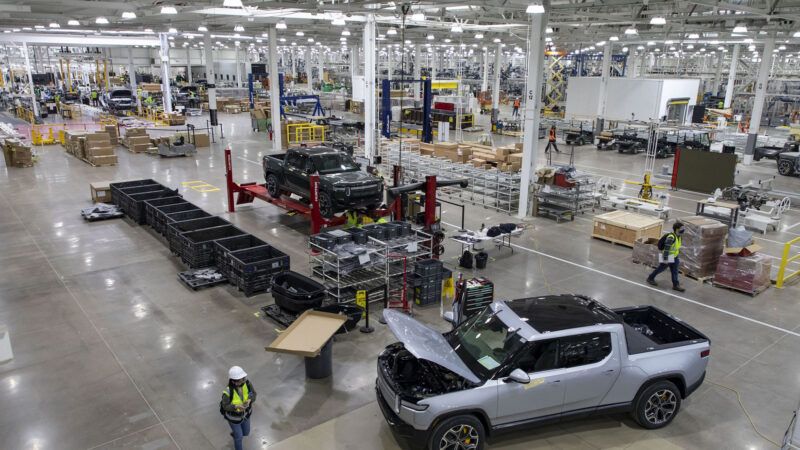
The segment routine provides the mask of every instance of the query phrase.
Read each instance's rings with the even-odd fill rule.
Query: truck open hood
[[[354,171],[333,173],[327,174],[322,174],[320,175],[332,183],[345,185],[352,184],[363,184],[365,185],[379,183],[379,179],[373,176],[359,170]]]
[[[384,318],[391,331],[404,345],[407,350],[418,359],[423,359],[439,365],[474,383],[480,383],[480,379],[469,369],[441,334],[435,330],[426,326],[403,313],[385,308],[383,314]]]

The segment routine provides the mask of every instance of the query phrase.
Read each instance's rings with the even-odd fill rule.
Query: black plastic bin
[[[480,252],[475,255],[475,265],[476,269],[485,269],[488,261],[488,254],[485,252]]]
[[[162,188],[161,190],[132,194],[122,193],[122,209],[132,220],[138,224],[144,224],[146,218],[144,201],[154,199],[173,196],[177,195],[176,191],[166,188]]]
[[[166,233],[166,228],[168,221],[166,215],[181,212],[193,211],[197,210],[202,211],[199,207],[187,201],[187,202],[158,206],[153,208],[153,217],[151,226],[162,235]],[[193,217],[188,217],[183,220],[190,220],[194,218],[208,217],[211,214],[202,215]]]
[[[118,202],[119,190],[125,188],[129,187],[160,184],[154,180],[150,179],[143,179],[137,180],[111,183],[109,186],[111,191],[112,203],[118,206],[120,206]]]
[[[272,278],[271,285],[271,292],[276,304],[282,309],[294,313],[301,313],[309,309],[318,308],[325,298],[326,294],[324,286],[313,279],[292,271],[285,271],[276,275]]]
[[[429,276],[439,274],[442,272],[443,264],[440,260],[432,259],[426,259],[415,262],[414,273],[423,276]]]
[[[230,225],[225,225],[212,228],[208,228],[185,232],[180,234],[180,238],[183,245],[181,249],[181,259],[191,268],[197,268],[210,266],[214,264],[214,259],[215,241],[219,239],[246,234],[245,232],[234,226]]]
[[[332,340],[330,338],[322,348],[319,355],[315,357],[304,357],[306,377],[310,379],[322,379],[330,377],[332,374]]]
[[[198,208],[199,209],[192,209],[178,212],[166,213],[164,216],[165,221],[163,227],[162,234],[166,234],[168,224],[189,220],[206,217],[211,217],[211,214],[203,210]]]
[[[190,203],[178,195],[175,196],[165,197],[156,199],[146,200],[145,203],[145,215],[146,223],[152,227],[153,225],[155,210],[156,207],[169,205]]]
[[[220,272],[227,275],[230,271],[229,254],[234,251],[267,245],[266,242],[250,234],[226,238],[215,241],[215,264]]]
[[[337,330],[336,334],[341,334],[349,332],[356,328],[364,313],[364,309],[356,305],[338,304],[331,304],[314,309],[317,311],[344,315],[347,317],[347,321]]]
[[[217,216],[210,216],[201,218],[188,220],[168,224],[166,236],[171,251],[176,254],[182,254],[182,250],[185,244],[182,238],[182,233],[222,226],[230,225],[229,221]]]
[[[273,276],[289,269],[290,263],[289,256],[269,245],[239,250],[229,253],[228,259],[229,277],[247,297],[270,290]]]

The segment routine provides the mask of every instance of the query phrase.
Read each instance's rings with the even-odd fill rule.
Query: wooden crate
[[[633,247],[636,240],[642,238],[660,238],[664,221],[655,217],[638,214],[626,211],[614,211],[596,216],[594,216],[592,237],[602,239],[610,242]]]

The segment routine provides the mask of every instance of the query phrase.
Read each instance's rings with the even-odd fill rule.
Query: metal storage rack
[[[574,216],[587,210],[593,210],[596,204],[596,200],[594,194],[596,182],[589,175],[580,175],[570,180],[575,183],[573,187],[562,187],[554,185],[540,185],[536,192],[536,214],[553,218],[558,222],[565,219],[574,220]]]
[[[402,156],[403,176],[402,182],[409,182],[423,180],[426,175],[435,175],[441,179],[467,179],[469,183],[465,189],[455,186],[440,189],[436,192],[452,199],[481,206],[510,214],[517,211],[520,193],[521,177],[519,173],[502,172],[496,169],[490,169],[478,168],[468,164],[454,162],[438,157],[422,155],[412,150],[408,150],[404,143]],[[388,146],[382,159],[381,169],[386,173],[392,173],[392,167],[400,162],[400,153],[396,143]]]

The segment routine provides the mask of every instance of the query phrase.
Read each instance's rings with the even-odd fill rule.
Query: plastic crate
[[[264,273],[262,272],[277,273],[289,269],[290,261],[289,256],[269,245],[234,251],[229,254],[229,263],[232,270],[240,276],[242,276],[253,273]]]
[[[229,253],[234,251],[261,246],[268,245],[266,242],[250,234],[226,238],[215,241],[215,262],[220,272],[227,275],[229,271]]]
[[[155,207],[160,206],[189,203],[180,196],[174,196],[170,197],[166,197],[155,199],[145,201],[145,213],[146,223],[152,227],[154,219]]]
[[[204,210],[198,208],[179,212],[168,213],[164,215],[164,226],[162,234],[166,233],[167,225],[174,222],[178,222],[188,220],[206,217],[210,217],[212,215]]]
[[[369,237],[383,241],[387,239],[387,235],[388,231],[385,227],[381,226],[383,224],[370,224],[362,227],[362,229],[366,231]]]
[[[256,276],[242,277],[232,273],[229,277],[229,281],[233,284],[248,297],[259,294],[269,292],[271,287],[272,280],[275,274],[270,274],[266,273]]]
[[[361,245],[368,243],[368,232],[360,228],[349,228],[345,230],[343,230],[352,235],[352,239],[353,243]]]
[[[176,191],[165,188],[161,190],[132,194],[122,194],[122,209],[132,220],[138,224],[144,224],[146,218],[144,201],[154,199],[173,196],[176,196]]]
[[[185,232],[180,234],[180,239],[183,244],[181,250],[181,259],[191,268],[196,268],[209,266],[214,264],[214,251],[216,246],[214,241],[224,238],[247,234],[233,225],[226,225],[217,227]]]
[[[421,276],[441,275],[443,264],[440,260],[432,259],[426,259],[415,262],[414,269],[414,273]]]
[[[396,239],[402,236],[402,226],[398,223],[391,222],[387,223],[377,224],[382,227],[386,230],[384,235],[386,240],[391,240]]]
[[[184,243],[181,236],[182,233],[220,226],[231,225],[228,221],[217,216],[209,216],[207,217],[192,219],[168,224],[166,231],[166,237],[171,251],[176,254],[181,254]]]
[[[193,204],[188,202],[180,203],[159,206],[152,208],[153,212],[152,224],[151,225],[156,231],[162,234],[166,234],[167,215],[169,214],[181,212],[193,211],[197,210],[202,211],[200,208]],[[209,215],[202,215],[204,216],[190,217],[184,220],[189,220],[193,218],[197,218],[211,216]]]
[[[110,183],[109,187],[111,192],[112,203],[119,206],[118,199],[119,194],[119,190],[124,188],[138,186],[157,184],[160,184],[154,180],[150,179],[140,179],[142,180],[137,180],[121,182]]]

